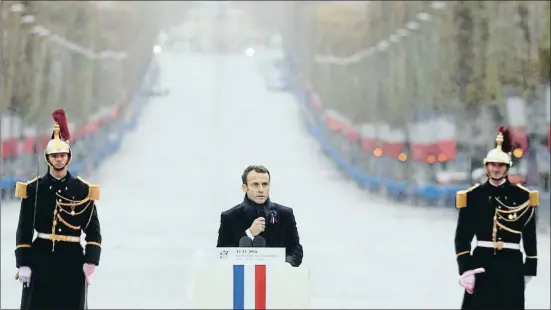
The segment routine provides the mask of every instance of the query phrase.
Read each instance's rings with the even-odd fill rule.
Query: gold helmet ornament
[[[69,159],[66,166],[68,166],[71,160],[71,151],[69,142],[70,136],[67,120],[64,109],[58,109],[53,112],[52,116],[55,122],[51,139],[48,143],[45,149],[44,153],[45,159],[48,165],[52,168],[52,166],[48,159],[48,155],[55,154],[68,154]]]
[[[497,127],[498,133],[496,139],[496,147],[488,152],[486,156],[483,161],[486,170],[487,170],[486,165],[489,163],[500,163],[508,165],[510,167],[512,166],[511,153],[512,148],[511,137],[509,130],[503,125],[499,125],[498,129]]]

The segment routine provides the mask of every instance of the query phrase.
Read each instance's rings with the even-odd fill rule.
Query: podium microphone
[[[257,208],[256,212],[257,216],[257,218],[261,217],[265,219],[267,218],[266,213],[264,209],[265,208]]]
[[[252,242],[253,247],[266,247],[266,239],[261,236],[256,236]]]
[[[267,217],[265,209],[263,207],[261,208],[257,208],[256,210],[257,218],[264,218],[266,222],[267,221]],[[263,235],[264,233],[265,232],[261,232],[258,237]],[[254,240],[253,243],[254,245]]]
[[[247,236],[243,236],[239,241],[239,247],[253,247],[253,241]]]

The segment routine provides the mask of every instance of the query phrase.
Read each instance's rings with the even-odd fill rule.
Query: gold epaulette
[[[456,193],[456,207],[459,208],[463,208],[467,206],[467,193],[473,190],[479,186],[481,185],[478,183],[475,184],[475,185],[465,190],[461,190]]]
[[[27,186],[32,183],[39,179],[38,178],[38,177],[35,178],[27,182],[17,182],[16,184],[15,193],[15,197],[18,198],[25,199],[28,197],[27,192]]]
[[[77,176],[77,180],[78,179],[87,185],[89,189],[88,198],[91,200],[95,201],[99,201],[100,196],[100,192],[99,185],[97,185],[91,184],[79,176]]]
[[[534,207],[539,205],[539,192],[535,190],[534,191],[530,190],[522,185],[520,184],[516,184],[519,188],[529,193],[529,200],[530,206],[532,206]]]

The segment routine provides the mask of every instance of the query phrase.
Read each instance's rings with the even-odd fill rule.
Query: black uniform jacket
[[[482,185],[476,185],[467,190],[457,192],[457,205],[459,213],[455,236],[455,247],[460,275],[468,270],[480,267],[485,267],[487,271],[493,267],[487,265],[496,261],[496,256],[515,257],[519,250],[512,250],[505,248],[500,249],[500,243],[512,243],[519,244],[522,238],[523,247],[526,257],[522,267],[522,273],[527,276],[535,276],[537,272],[536,208],[539,203],[538,192],[529,190],[521,185],[512,184],[507,180],[504,184],[496,187],[487,182]],[[477,241],[489,241],[495,244],[496,249],[489,248],[478,255],[471,255],[471,242],[476,235]],[[482,254],[488,252],[488,256]],[[514,267],[512,262],[510,267]]]
[[[281,247],[286,249],[286,261],[293,266],[297,267],[302,263],[303,255],[303,249],[300,243],[296,222],[292,208],[287,207],[272,202],[268,200],[266,203],[267,212],[266,227],[261,236],[265,238],[267,247]],[[246,231],[257,217],[256,206],[250,200],[245,197],[244,201],[240,204],[222,213],[218,235],[217,247],[238,247],[240,239],[246,235]]]
[[[22,199],[18,225],[16,233],[16,267],[33,265],[33,257],[38,257],[36,251],[62,251],[72,249],[76,246],[81,247],[79,243],[62,241],[65,236],[80,237],[83,231],[86,235],[86,245],[83,262],[98,265],[100,260],[102,236],[95,201],[99,199],[99,187],[88,183],[79,177],[75,178],[69,172],[63,179],[57,179],[48,173],[42,177],[23,183],[18,183],[16,189],[16,196]],[[33,243],[33,235],[35,230],[39,233],[51,235],[51,239],[37,238]]]

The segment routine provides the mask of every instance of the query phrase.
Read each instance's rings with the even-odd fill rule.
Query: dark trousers
[[[85,305],[86,293],[85,289],[86,285],[83,269],[83,264],[84,260],[83,256],[82,247],[77,243],[56,243],[54,253],[51,249],[51,242],[46,240],[40,241],[37,240],[33,245],[33,256],[31,268],[32,272],[30,286],[22,289],[21,309],[29,310],[34,309],[46,310],[45,309],[67,310],[84,309]]]
[[[465,293],[461,309],[525,309],[525,286],[523,268],[523,260],[522,253],[517,250],[505,250],[497,251],[494,256],[494,249],[477,248],[473,254],[474,268],[483,267],[487,271],[476,275],[475,289],[473,294]]]

